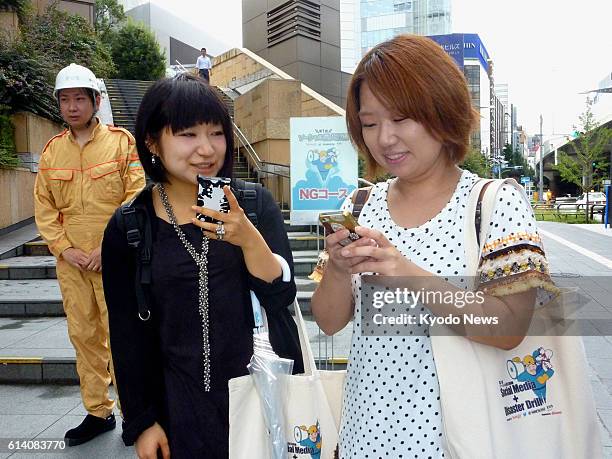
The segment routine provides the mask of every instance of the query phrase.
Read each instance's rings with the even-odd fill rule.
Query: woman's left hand
[[[365,257],[364,261],[352,266],[352,273],[374,272],[386,276],[409,276],[415,274],[415,265],[400,253],[398,249],[379,231],[370,228],[359,226],[354,230],[360,236],[374,240],[377,245],[367,245],[355,247],[348,246],[340,251],[341,255],[345,257]]]
[[[195,225],[203,229],[206,236],[213,240],[222,240],[243,248],[254,243],[261,237],[240,206],[237,199],[228,185],[223,188],[224,193],[228,200],[230,211],[226,213],[202,207],[192,206],[193,210],[221,222],[224,233],[221,238],[217,234],[218,224],[205,222],[193,218],[192,221]]]

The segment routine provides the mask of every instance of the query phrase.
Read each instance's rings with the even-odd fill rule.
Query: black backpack
[[[128,246],[135,251],[136,268],[135,283],[135,291],[138,307],[138,314],[141,320],[145,321],[149,319],[151,314],[149,306],[150,302],[151,268],[152,233],[147,204],[137,197],[133,200],[122,206],[117,214],[119,228],[125,233]],[[262,211],[262,184],[247,182],[240,179],[232,179],[230,186],[241,207],[254,226],[258,227],[258,216]],[[153,185],[146,187],[143,193],[150,193]]]

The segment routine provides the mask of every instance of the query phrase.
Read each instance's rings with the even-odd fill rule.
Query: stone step
[[[47,279],[56,279],[56,259],[52,256],[25,256],[21,257],[16,257],[0,260],[0,280],[24,280]],[[299,251],[294,253],[295,276],[308,276],[312,271],[316,265],[318,253],[315,249],[314,251]]]
[[[23,319],[15,318],[0,318],[0,383],[60,384],[78,384],[78,378],[76,368],[75,352],[68,337],[66,322],[65,318],[40,317]]]
[[[25,319],[9,318],[0,318],[0,384],[17,383],[44,384],[78,384],[75,352],[69,340],[65,318],[52,318],[46,317]],[[322,369],[341,369],[345,367],[350,348],[351,326],[347,327],[332,338],[322,333],[316,324],[313,317],[308,314],[305,307],[301,304],[309,339],[317,365]]]
[[[311,274],[316,266],[317,262],[317,257],[296,257],[294,252],[294,273],[296,278],[305,277]]]
[[[291,232],[302,232],[315,233],[316,229],[316,225],[292,225],[290,221],[291,220],[285,219],[284,221],[284,225],[285,229],[288,233]]]
[[[288,232],[288,236],[290,245],[292,251],[305,250],[316,250],[320,248],[322,249],[324,244],[324,238],[315,234],[308,232]]]
[[[0,279],[8,280],[43,279],[56,279],[56,259],[52,256],[23,256],[21,257],[14,257],[0,260]]]
[[[24,244],[24,254],[27,256],[52,256],[48,248],[47,243],[41,240],[42,241],[35,241]]]
[[[42,316],[49,317],[63,316],[64,314],[62,299],[58,283],[56,279],[36,279],[34,280],[0,280],[0,317],[38,317]]]

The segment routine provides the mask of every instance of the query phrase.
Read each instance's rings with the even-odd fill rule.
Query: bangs
[[[182,74],[174,78],[168,80],[168,96],[160,102],[156,122],[157,126],[169,127],[173,134],[199,124],[219,124],[226,128],[224,121],[229,117],[225,104],[209,86],[196,78],[187,78]]]
[[[401,63],[396,61],[392,53],[384,54],[379,50],[375,50],[368,60],[364,60],[362,83],[363,82],[367,83],[371,90],[385,107],[394,114],[409,118],[419,122],[423,122],[423,114],[419,112],[418,108],[420,104],[416,99],[415,95],[411,93],[410,86],[406,80],[406,72],[401,70]]]

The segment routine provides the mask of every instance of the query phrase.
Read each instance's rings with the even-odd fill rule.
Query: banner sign
[[[357,187],[358,167],[357,154],[349,140],[344,117],[299,117],[290,119],[290,164],[291,186],[291,211],[290,218],[292,224],[317,224],[319,212],[338,210],[347,196]]]

